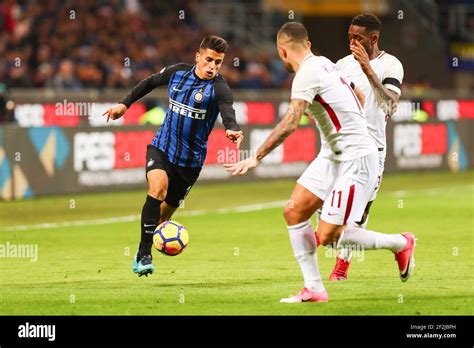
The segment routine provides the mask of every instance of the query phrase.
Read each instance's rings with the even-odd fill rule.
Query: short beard
[[[363,46],[368,55],[370,55],[371,48],[369,43],[368,45],[367,43],[367,46]]]

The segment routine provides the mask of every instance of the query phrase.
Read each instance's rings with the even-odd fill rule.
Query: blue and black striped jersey
[[[180,166],[197,168],[203,166],[207,152],[207,140],[220,112],[225,128],[238,131],[239,129],[235,119],[235,112],[233,108],[233,98],[230,88],[219,73],[213,80],[202,80],[195,73],[196,65],[178,64],[163,69],[158,73],[150,76],[137,84],[129,95],[121,102],[128,107],[156,87],[164,85],[168,85],[169,104],[164,122],[152,140],[152,144],[158,148],[166,154],[171,163]]]

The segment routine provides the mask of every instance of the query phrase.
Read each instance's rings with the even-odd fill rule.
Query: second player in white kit
[[[377,99],[365,74],[362,70],[359,62],[350,54],[337,62],[336,64],[341,73],[364,93],[365,97],[364,111],[364,115],[367,120],[369,134],[375,140],[379,154],[379,176],[383,175],[386,152],[386,126],[388,118],[392,112],[389,110],[384,110]],[[382,50],[378,56],[370,61],[370,66],[384,86],[398,95],[401,95],[400,85],[403,79],[403,67],[399,60],[394,56]],[[375,199],[378,190],[375,190],[371,199],[371,201]]]
[[[389,116],[395,112],[398,100],[401,94],[401,85],[404,75],[403,66],[396,57],[384,51],[379,50],[378,43],[381,27],[381,21],[373,14],[363,14],[353,18],[348,31],[350,48],[354,52],[339,60],[336,64],[340,72],[365,94],[364,115],[367,120],[369,134],[375,140],[377,147],[379,160],[377,184],[360,219],[353,222],[353,226],[366,228],[368,222],[369,210],[379,191],[383,175],[386,155],[386,126]],[[345,280],[348,276],[348,271],[352,254],[351,249],[342,249],[338,254],[335,266],[329,277],[330,281]]]
[[[324,57],[316,57],[311,52],[307,33],[302,23],[290,22],[282,26],[277,36],[277,43],[279,55],[288,71],[296,73],[292,86],[291,101],[287,114],[258,149],[255,156],[233,164],[225,164],[226,169],[234,175],[243,175],[250,169],[256,167],[265,156],[284,141],[297,127],[301,116],[306,112],[315,119],[320,133],[322,145],[320,153],[298,180],[284,213],[291,244],[304,278],[304,287],[297,295],[284,298],[280,301],[285,303],[308,302],[327,302],[329,297],[322,282],[317,259],[317,245],[310,219],[317,209],[322,208],[322,217],[316,233],[321,244],[335,247],[356,246],[360,249],[388,249],[394,253],[397,261],[402,281],[406,281],[411,273],[414,263],[415,236],[411,233],[397,234],[385,234],[346,225],[359,219],[373,192],[378,176],[378,152],[375,142],[368,132],[366,119],[354,91],[332,62]]]

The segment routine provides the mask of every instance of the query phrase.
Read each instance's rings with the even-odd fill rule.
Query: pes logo
[[[443,162],[443,155],[447,154],[448,143],[447,126],[443,123],[438,124],[404,124],[396,125],[394,129],[394,141],[393,152],[397,161],[397,165],[402,169],[433,168],[441,166]]]
[[[116,169],[135,168],[144,166],[146,147],[154,136],[154,132],[148,130],[144,131],[125,131],[83,132],[76,133],[74,137],[74,168],[76,172],[81,172],[86,170],[94,172],[101,171],[108,171]]]

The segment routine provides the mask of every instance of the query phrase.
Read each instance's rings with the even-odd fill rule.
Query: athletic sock
[[[142,210],[141,219],[141,239],[137,256],[137,260],[140,260],[143,256],[151,253],[151,248],[153,244],[153,234],[155,230],[160,219],[160,209],[161,201],[149,195],[147,195],[145,203]]]
[[[322,282],[317,260],[317,251],[316,242],[313,229],[309,220],[292,226],[287,226],[291,243],[295,257],[299,264],[303,274],[305,287],[310,290],[316,292],[324,291],[324,286]]]
[[[352,254],[352,250],[349,248],[342,248],[339,252],[337,256],[338,258],[348,262],[351,260]],[[350,226],[361,229],[366,230],[366,228],[369,218],[369,216],[368,215],[364,223],[363,224],[359,224],[356,222],[352,222],[350,225]]]
[[[386,249],[397,252],[403,249],[407,244],[407,240],[402,234],[386,234],[350,226],[342,232],[338,242],[338,247],[345,247],[349,248],[355,245],[362,246],[362,248],[366,250],[375,249]]]
[[[349,248],[342,248],[337,255],[337,259],[338,258],[347,262],[350,262],[352,255],[352,250]]]

